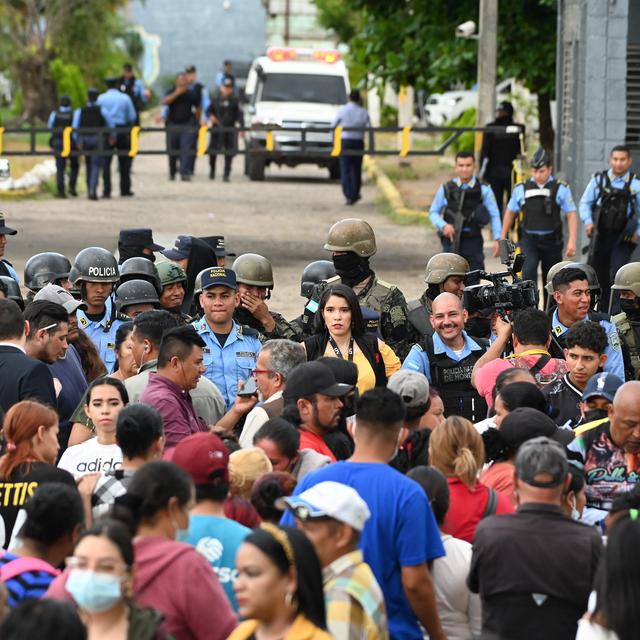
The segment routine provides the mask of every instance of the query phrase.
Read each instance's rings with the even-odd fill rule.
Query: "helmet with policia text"
[[[571,261],[562,261],[553,265],[549,270],[547,274],[547,280],[545,286],[546,293],[553,296],[553,291],[552,280],[556,273],[566,266],[573,264]]]
[[[79,282],[104,282],[115,283],[119,281],[120,276],[117,261],[113,254],[109,251],[103,248],[97,247],[88,247],[79,252],[76,257],[70,275],[70,279],[74,285]]]
[[[614,283],[611,288],[612,290],[625,291],[625,290],[632,291],[635,295],[640,297],[640,262],[632,262],[621,267],[616,273]]]
[[[431,257],[426,265],[425,274],[425,283],[430,284],[443,284],[447,278],[453,276],[466,276],[470,269],[468,261],[463,257],[457,254],[451,253],[440,253]]]
[[[301,296],[307,298],[312,297],[314,287],[321,282],[333,277],[336,275],[335,267],[332,261],[324,260],[317,260],[308,264],[302,272],[301,281]]]
[[[35,255],[29,258],[25,266],[24,273],[24,282],[26,287],[32,291],[37,292],[49,283],[56,283],[61,280],[65,280],[69,278],[71,267],[71,263],[64,255],[54,252],[44,252]]]
[[[159,276],[162,287],[177,283],[182,283],[186,286],[187,278],[186,272],[178,265],[172,262],[164,261],[155,264]]]
[[[24,310],[25,306],[20,287],[14,278],[7,276],[0,276],[0,280],[4,285],[7,291],[7,298],[12,300],[17,303],[21,310]]]
[[[153,284],[145,280],[134,280],[120,284],[116,290],[115,302],[117,311],[126,314],[127,307],[138,304],[151,304],[158,309],[160,304],[157,292]]]
[[[330,228],[324,249],[333,252],[352,252],[363,258],[373,256],[377,250],[375,235],[371,226],[365,221],[361,219],[349,218],[337,222]]]
[[[156,289],[159,296],[162,292],[162,286],[158,271],[154,263],[149,259],[142,257],[131,257],[126,260],[119,266],[120,274],[120,283],[127,282],[133,280],[144,280],[151,283]]]
[[[266,258],[260,255],[251,253],[247,253],[239,256],[233,262],[232,269],[235,273],[237,283],[243,283],[249,285],[261,287],[274,288],[273,272],[271,262]]]

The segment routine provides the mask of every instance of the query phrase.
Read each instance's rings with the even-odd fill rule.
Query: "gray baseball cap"
[[[66,290],[61,286],[50,283],[45,286],[34,296],[34,300],[45,300],[59,304],[64,307],[68,314],[72,315],[79,309],[85,310],[87,307],[85,303],[77,300]]]
[[[569,473],[569,467],[566,452],[563,446],[557,442],[545,436],[541,436],[527,441],[520,446],[516,458],[516,476],[525,483],[538,488],[553,488],[562,484]]]
[[[421,373],[405,369],[401,369],[389,377],[387,387],[401,397],[406,408],[415,408],[426,404],[429,400],[429,383],[427,378]]]

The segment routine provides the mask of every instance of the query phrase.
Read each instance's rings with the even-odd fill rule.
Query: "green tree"
[[[477,20],[479,0],[342,0],[316,0],[321,24],[334,30],[340,40],[350,46],[350,58],[363,73],[356,80],[366,84],[366,73],[396,86],[409,85],[432,92],[448,90],[459,84],[469,86],[476,81],[477,55],[477,42],[455,38],[455,25],[470,19]],[[538,96],[541,144],[549,148],[553,147],[553,130],[551,124],[550,101],[554,94],[557,6],[557,0],[501,0],[499,7],[498,46],[498,78],[515,77]]]
[[[77,79],[73,80],[74,73],[71,68],[71,79],[64,73],[65,65],[75,65],[86,83],[94,84],[108,73],[117,70],[128,54],[123,45],[127,27],[117,11],[126,4],[126,0],[13,0],[3,0],[0,4],[0,65],[12,73],[22,96],[22,113],[19,121],[45,120],[56,103],[56,87],[54,73],[77,85]],[[63,65],[52,65],[53,60],[61,60]]]

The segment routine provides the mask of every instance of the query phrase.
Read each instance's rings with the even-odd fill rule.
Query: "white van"
[[[346,103],[349,91],[348,71],[338,51],[283,48],[268,48],[266,55],[253,60],[245,88],[246,103],[244,107],[245,123],[248,128],[261,126],[305,128],[305,153],[296,154],[301,148],[301,132],[273,131],[273,151],[245,156],[245,172],[251,180],[263,180],[266,166],[272,163],[291,167],[306,163],[328,168],[330,177],[334,179],[339,177],[338,159],[328,156],[334,144],[332,132],[313,133],[313,129],[330,127],[338,107]],[[247,131],[246,140],[247,149],[266,148],[266,131]],[[283,155],[285,151],[295,153]]]

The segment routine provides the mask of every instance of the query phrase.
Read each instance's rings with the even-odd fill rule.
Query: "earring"
[[[297,609],[297,600],[294,595],[293,592],[287,592],[285,596],[285,602],[286,606],[292,609]]]

